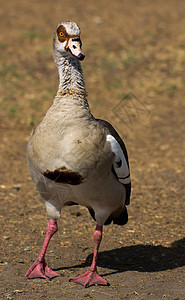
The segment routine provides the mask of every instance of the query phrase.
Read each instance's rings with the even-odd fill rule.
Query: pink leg
[[[95,243],[95,245],[93,259],[92,263],[88,271],[85,273],[84,274],[72,279],[69,280],[83,285],[87,288],[88,287],[96,284],[99,285],[108,285],[108,282],[100,276],[98,274],[96,264],[97,266],[98,251],[102,238],[102,234],[103,226],[101,226],[97,225],[93,236]]]
[[[48,223],[46,234],[43,246],[40,253],[38,257],[32,266],[30,267],[25,276],[29,279],[41,277],[40,278],[50,279],[57,276],[61,276],[48,267],[45,261],[45,256],[48,245],[51,238],[57,231],[58,229],[57,225],[57,221],[53,219],[50,219]]]

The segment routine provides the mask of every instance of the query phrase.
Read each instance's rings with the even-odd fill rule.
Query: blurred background
[[[185,272],[185,230],[184,226],[185,216],[185,191],[184,187],[185,145],[184,131],[185,125],[185,33],[185,0],[156,1],[148,0],[96,0],[90,1],[86,0],[46,0],[34,1],[13,0],[1,1],[0,10],[1,29],[0,40],[0,80],[0,134],[1,138],[0,149],[0,195],[1,199],[0,218],[2,233],[0,268],[2,279],[2,299],[56,299],[62,295],[62,299],[73,299],[75,294],[80,299],[102,299],[149,298],[158,299],[164,296],[181,299],[185,298],[182,276]],[[52,39],[57,23],[68,20],[77,22],[81,29],[81,37],[86,58],[82,63],[90,107],[94,116],[105,119],[112,123],[126,143],[130,160],[133,190],[129,215],[129,224],[123,228],[113,225],[106,227],[101,249],[99,264],[100,271],[111,283],[109,290],[97,287],[86,290],[67,281],[71,276],[78,275],[90,262],[93,245],[92,236],[95,225],[85,208],[78,207],[64,209],[59,231],[50,246],[48,257],[51,266],[58,268],[63,277],[49,282],[36,280],[25,281],[24,274],[36,257],[43,242],[47,220],[47,215],[29,175],[26,159],[26,146],[30,132],[41,121],[47,110],[51,106],[58,87],[58,73],[52,57]]]

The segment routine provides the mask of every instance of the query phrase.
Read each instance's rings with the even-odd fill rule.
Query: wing
[[[125,204],[128,205],[130,204],[131,184],[128,156],[126,148],[124,143],[121,138],[117,132],[110,123],[107,122],[103,120],[98,119],[97,121],[103,125],[106,129],[107,134],[106,139],[106,140],[110,142],[111,148],[112,150],[115,154],[113,165],[113,171],[119,182],[123,184],[126,190],[126,197]]]
[[[111,135],[110,134],[106,136],[106,140],[110,142],[112,152],[116,153],[115,154],[113,165],[114,170],[120,183],[125,184],[131,183],[130,182],[130,173],[128,165],[126,159],[122,150],[119,144],[115,138]]]

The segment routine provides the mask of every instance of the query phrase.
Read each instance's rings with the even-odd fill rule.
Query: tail
[[[127,224],[128,220],[128,214],[126,206],[125,206],[122,208],[110,215],[104,224],[104,225],[108,225],[112,223],[113,221],[113,223],[121,226]],[[95,220],[95,215],[94,210],[90,209],[89,210],[89,211],[93,219]]]
[[[128,220],[128,214],[126,206],[125,205],[121,212],[118,216],[112,216],[112,217],[110,216],[107,220],[105,224],[106,225],[110,224],[113,220],[113,223],[121,226],[127,224]]]

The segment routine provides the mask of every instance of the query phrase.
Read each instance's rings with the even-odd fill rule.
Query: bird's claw
[[[38,278],[51,279],[55,277],[59,276],[61,275],[57,273],[47,266],[47,265],[44,260],[40,262],[39,260],[36,260],[32,266],[30,267],[25,276],[28,279]]]
[[[82,285],[86,288],[87,288],[93,285],[102,285],[107,286],[110,284],[105,279],[98,275],[97,271],[91,271],[90,268],[87,272],[82,275],[79,276],[69,280],[71,282],[73,282],[78,283]]]

